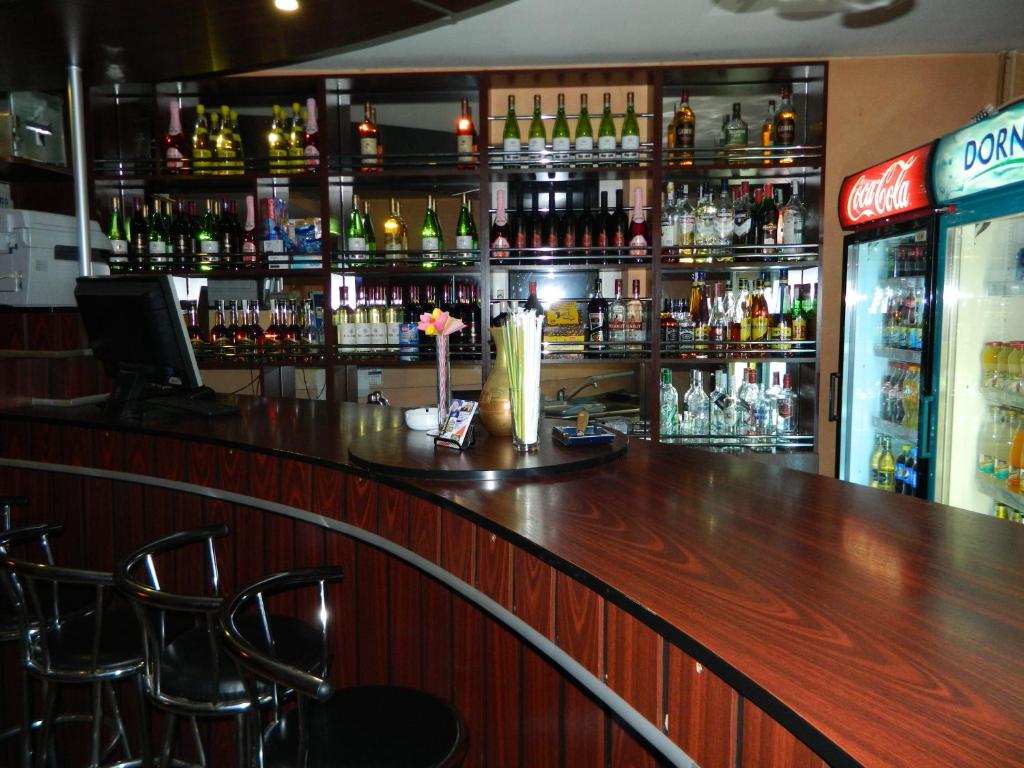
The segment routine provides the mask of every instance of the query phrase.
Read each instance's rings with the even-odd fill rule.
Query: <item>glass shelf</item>
[[[118,160],[106,159],[97,159],[93,161],[94,180],[100,184],[117,184],[121,186],[132,186],[136,185],[170,190],[209,189],[226,190],[264,185],[285,185],[314,187],[319,185],[320,174],[314,169],[290,167],[272,168],[267,158],[242,158],[240,164],[229,171],[214,169],[206,173],[199,173],[189,168],[182,172],[171,172],[158,161],[135,159]]]
[[[555,248],[547,247],[525,248],[511,248],[506,251],[490,251],[490,265],[492,269],[527,266],[538,267],[579,267],[612,266],[635,267],[650,266],[652,259],[652,247],[634,247],[610,248],[602,247]],[[506,252],[507,256],[499,255]]]
[[[877,346],[874,349],[874,354],[879,357],[885,358],[893,361],[909,363],[920,364],[922,352],[918,350],[905,349]]]
[[[156,267],[150,264],[129,261],[128,269],[111,268],[112,274],[153,273],[167,273],[182,277],[223,277],[246,278],[277,276],[284,274],[300,274],[310,277],[322,277],[324,273],[321,256],[317,254],[280,254],[281,260],[268,261],[267,256],[262,256],[255,262],[244,262],[241,255],[234,254],[223,258],[226,260],[219,264],[202,265],[191,258],[185,259],[175,258]]]
[[[1001,483],[992,476],[976,472],[976,484],[979,491],[996,501],[1014,509],[1024,510],[1024,494],[1011,493],[1004,483]]]
[[[820,168],[823,158],[823,148],[819,146],[772,147],[750,146],[743,148],[701,147],[690,149],[664,148],[663,153],[663,165],[667,176],[707,176],[709,171],[729,171],[741,176],[763,176],[767,178],[779,176],[803,175],[806,170]]]
[[[363,180],[378,178],[388,179],[393,177],[422,175],[435,176],[439,173],[455,176],[472,176],[478,174],[479,152],[463,153],[450,152],[438,153],[386,153],[382,156],[377,157],[373,163],[367,163],[362,155],[332,155],[327,159],[328,173],[349,176],[357,176]]]
[[[470,272],[474,273],[479,269],[480,257],[479,251],[450,249],[439,253],[416,250],[402,251],[355,251],[337,252],[331,257],[332,268],[336,270],[364,273],[435,274],[454,274]]]
[[[918,429],[912,428],[890,422],[876,416],[872,418],[872,424],[875,431],[916,445],[918,440]]]
[[[980,390],[985,401],[990,404],[1004,407],[1008,407],[1020,410],[1024,410],[1024,389],[1018,391],[1015,384],[1012,390],[997,389],[989,386],[983,386]]]
[[[816,360],[816,342],[812,340],[800,341],[726,342],[674,343],[670,346],[662,341],[660,349],[660,361],[665,364],[680,362],[696,362],[704,364],[735,362],[812,362]]]
[[[600,153],[596,148],[585,156],[572,150],[557,153],[548,149],[537,152],[531,152],[524,146],[519,152],[506,152],[499,146],[488,147],[488,163],[492,171],[510,173],[558,172],[573,171],[602,172],[616,170],[628,172],[645,169],[654,163],[653,144],[645,143],[640,146],[638,150],[632,152],[619,149],[609,152]]]
[[[671,445],[679,445],[731,452],[793,450],[812,450],[814,443],[814,436],[801,434],[783,435],[770,434],[772,435],[661,435],[660,442]]]
[[[660,255],[663,272],[691,272],[719,268],[725,270],[747,270],[814,267],[819,265],[820,245],[815,244],[791,244],[771,246],[754,245],[704,246],[677,247],[661,250]]]

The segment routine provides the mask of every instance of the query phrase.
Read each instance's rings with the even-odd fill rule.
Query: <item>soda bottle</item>
[[[879,487],[879,475],[880,461],[882,454],[882,435],[875,434],[875,446],[870,459],[869,465],[870,487],[876,488]]]
[[[904,495],[913,496],[917,496],[917,448],[912,448],[907,459],[904,475],[904,487],[903,491]]]
[[[891,450],[891,438],[883,436],[882,452],[879,459],[878,470],[878,487],[882,490],[890,492],[894,491],[895,481],[895,466],[896,462]]]
[[[901,453],[896,457],[895,469],[894,492],[901,495],[905,494],[905,489],[907,465],[910,451],[910,446],[905,444],[901,448]]]
[[[977,469],[980,473],[990,476],[994,475],[995,453],[995,447],[998,440],[999,426],[999,410],[998,406],[991,406],[980,431],[978,445],[978,460]]]
[[[1024,473],[1024,420],[1019,420],[1011,447],[1009,458],[1009,471],[1007,485],[1009,491],[1018,494],[1022,493],[1022,473]]]

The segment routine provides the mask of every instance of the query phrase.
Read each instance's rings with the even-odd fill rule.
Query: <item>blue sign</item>
[[[943,204],[971,195],[1024,181],[1024,101],[1005,109],[998,114],[943,137],[939,141],[933,156],[933,183],[936,201]]]

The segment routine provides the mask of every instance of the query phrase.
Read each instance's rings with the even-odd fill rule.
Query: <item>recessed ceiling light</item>
[[[299,4],[298,0],[274,0],[274,5],[278,10],[286,12],[293,12],[299,10]]]

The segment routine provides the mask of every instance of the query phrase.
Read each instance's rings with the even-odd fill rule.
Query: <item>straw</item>
[[[539,440],[538,433],[540,400],[539,396],[540,384],[541,354],[544,318],[533,310],[513,306],[507,311],[508,321],[502,328],[505,340],[509,382],[515,435],[525,444],[536,444]]]

